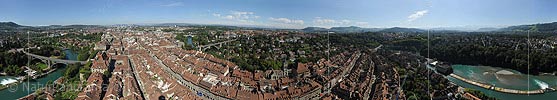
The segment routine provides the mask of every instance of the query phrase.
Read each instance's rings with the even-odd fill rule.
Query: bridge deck
[[[59,59],[47,57],[34,54],[26,52],[27,51],[23,51],[25,54],[36,58],[49,60],[54,62],[67,64],[71,64],[78,63],[83,64],[87,63],[86,61],[82,61],[70,60]]]

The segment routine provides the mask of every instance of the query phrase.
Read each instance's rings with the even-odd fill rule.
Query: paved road
[[[361,53],[359,52],[354,53],[356,54],[354,58],[347,67],[349,68],[345,68],[341,74],[332,79],[331,79],[329,83],[333,83],[329,86],[330,87],[326,89],[325,93],[330,93],[330,92],[332,88],[332,87],[337,86],[335,85],[341,82],[339,80],[347,76],[346,75],[346,74],[351,71],[354,66],[356,62],[359,58],[361,55]]]
[[[155,62],[162,66],[161,68],[172,76],[176,81],[182,85],[190,87],[191,93],[192,91],[195,95],[196,94],[199,92],[203,93],[204,96],[201,97],[205,100],[230,100],[229,98],[219,95],[213,93],[209,90],[201,87],[193,83],[186,80],[180,75],[176,73],[171,69],[156,56],[155,55],[150,53],[149,55],[155,60],[157,61]]]
[[[373,49],[376,51],[382,47],[383,45],[382,44],[377,47]]]
[[[12,49],[7,52],[11,52],[12,53],[18,51],[16,52],[22,51],[26,48],[19,48],[17,49]],[[38,47],[30,47],[27,49],[33,49]]]

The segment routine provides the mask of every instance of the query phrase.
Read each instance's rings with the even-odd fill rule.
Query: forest
[[[451,35],[433,35],[431,40],[429,48],[427,48],[427,37],[417,37],[400,39],[391,41],[390,44],[398,50],[402,50],[416,52],[420,53],[423,56],[428,56],[428,52],[431,58],[456,64],[477,65],[482,65],[506,68],[514,69],[523,73],[528,73],[536,75],[543,73],[552,73],[557,71],[557,49],[550,47],[551,43],[550,41],[556,41],[552,37],[545,34],[531,36],[531,44],[529,45],[527,41],[528,37],[523,34],[491,34],[488,33],[484,34]]]

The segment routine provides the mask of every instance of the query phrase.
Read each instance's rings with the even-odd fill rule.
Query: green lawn
[[[44,70],[48,68],[48,66],[46,64],[42,63],[37,63],[37,67],[41,69],[39,70]]]

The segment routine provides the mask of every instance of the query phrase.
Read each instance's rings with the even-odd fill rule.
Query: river
[[[57,79],[62,76],[66,68],[65,69],[65,66],[59,68],[55,71],[47,75],[37,79],[23,82],[15,86],[11,86],[11,87],[6,89],[0,90],[0,99],[5,100],[12,100],[17,99],[23,97],[32,93],[37,89],[42,87],[49,81],[54,81]],[[67,59],[72,60],[77,60],[77,54],[70,50],[68,49],[64,51]],[[7,76],[2,76],[4,77],[0,77],[0,80],[7,78],[13,78],[15,77]]]
[[[553,88],[557,88],[557,76],[539,76],[523,74],[517,71],[510,69],[496,67],[484,66],[457,65],[453,65],[454,74],[456,74],[465,78],[479,82],[495,85],[497,87],[521,90],[528,90],[528,88],[531,90],[551,87]],[[500,99],[505,100],[554,100],[557,96],[557,92],[552,92],[541,94],[524,95],[518,94],[512,94],[499,92],[487,89],[470,84],[452,77],[448,76],[447,78],[454,83],[458,85],[466,88],[470,88],[484,92],[486,95]]]

